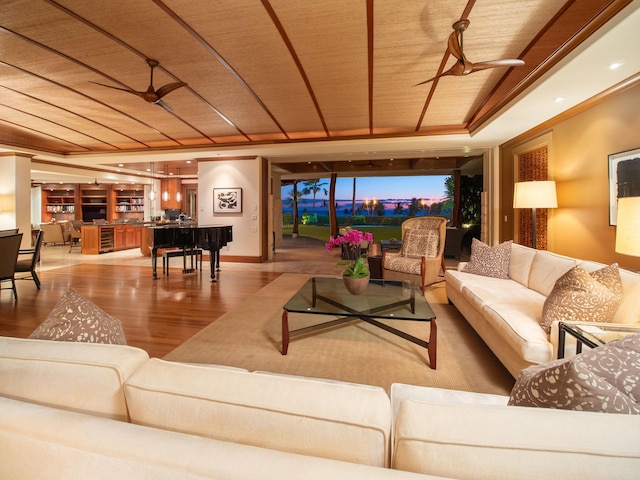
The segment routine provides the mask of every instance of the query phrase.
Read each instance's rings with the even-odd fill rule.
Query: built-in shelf
[[[42,221],[47,222],[60,219],[73,220],[75,213],[75,185],[43,185],[42,190]]]
[[[112,195],[114,208],[113,215],[113,219],[142,219],[144,215],[144,187],[141,185],[129,185],[127,186],[114,186],[112,190]]]

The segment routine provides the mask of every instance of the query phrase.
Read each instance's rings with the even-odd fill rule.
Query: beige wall
[[[502,149],[501,167],[503,172],[502,184],[504,195],[501,203],[503,208],[503,226],[501,230],[503,240],[514,237],[514,212],[511,207],[513,187],[513,172],[514,152],[525,143],[535,143],[537,138],[546,138],[549,142],[550,155],[549,172],[550,179],[557,182],[559,208],[549,212],[549,250],[566,255],[608,263],[618,262],[623,267],[640,271],[640,258],[616,254],[614,250],[615,240],[615,226],[609,226],[608,154],[640,148],[640,86],[636,86],[551,127],[542,134],[540,132]]]

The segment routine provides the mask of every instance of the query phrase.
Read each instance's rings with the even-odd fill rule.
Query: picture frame
[[[617,225],[617,210],[618,198],[640,196],[640,148],[629,150],[608,155],[609,179],[609,224],[613,226]]]
[[[214,213],[242,213],[242,188],[234,187],[235,188],[228,187],[224,188],[213,188],[213,201],[214,207],[213,209]]]

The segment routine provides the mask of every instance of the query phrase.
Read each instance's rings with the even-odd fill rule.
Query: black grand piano
[[[216,267],[219,271],[219,261],[220,249],[232,241],[232,225],[195,226],[197,225],[173,225],[158,226],[150,227],[153,233],[151,246],[151,250],[153,273],[153,278],[157,280],[157,250],[160,248],[183,248],[183,254],[188,254],[191,249],[200,248],[210,251],[211,280],[216,281],[215,275]]]

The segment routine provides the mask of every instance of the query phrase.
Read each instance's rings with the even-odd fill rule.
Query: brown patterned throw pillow
[[[640,414],[640,334],[636,334],[575,356],[528,368],[522,371],[510,395],[509,405],[630,414]]]
[[[549,334],[552,322],[556,320],[577,321],[586,321],[606,323],[611,322],[622,300],[622,282],[617,264],[614,264],[589,274],[579,265],[570,270],[557,280],[553,289],[544,303],[541,321],[541,327]]]
[[[412,258],[419,258],[423,256],[430,258],[434,258],[438,255],[439,241],[439,232],[435,230],[415,229],[407,229],[404,233],[401,251],[402,256]]]
[[[126,340],[119,320],[103,311],[96,305],[81,295],[73,289],[68,289],[42,324],[28,338],[63,341],[112,344],[126,345]]]
[[[491,247],[473,237],[471,249],[471,256],[469,261],[464,267],[462,271],[469,273],[491,277],[504,279],[508,278],[512,241],[507,241],[493,247]]]

